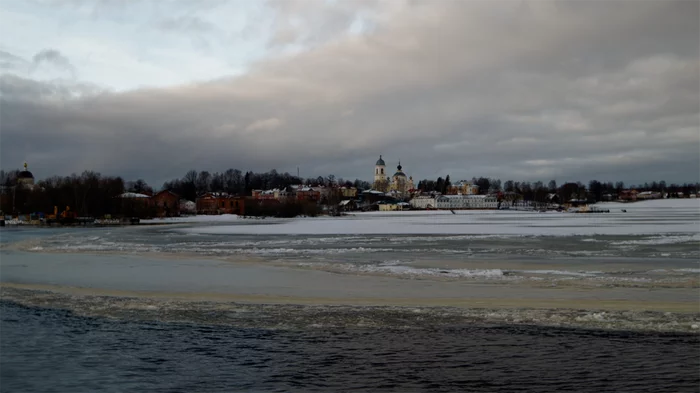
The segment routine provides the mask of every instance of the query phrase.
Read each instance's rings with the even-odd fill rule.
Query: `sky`
[[[634,184],[659,180],[670,182],[700,182],[700,1],[613,0],[609,1],[343,0],[186,0],[160,1],[94,0],[0,0],[0,168],[17,169],[26,161],[37,178],[83,172],[87,169],[132,180],[142,178],[156,188],[192,169],[214,172],[234,168],[259,172],[273,169],[309,177],[333,175],[340,178],[372,180],[375,161],[381,153],[391,171],[400,159],[404,171],[416,180],[449,175],[452,180],[484,176],[521,181],[623,181]]]

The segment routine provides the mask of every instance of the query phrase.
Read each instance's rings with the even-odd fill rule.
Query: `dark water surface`
[[[167,323],[126,321],[80,317],[66,311],[30,308],[3,301],[0,308],[0,392],[98,392],[149,391],[163,392],[300,391],[435,391],[507,392],[518,391],[549,392],[697,392],[700,385],[700,337],[696,335],[597,331],[527,326],[471,326],[410,329],[344,329],[271,330]]]

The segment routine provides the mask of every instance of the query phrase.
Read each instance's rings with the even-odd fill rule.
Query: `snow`
[[[281,220],[267,220],[266,225],[236,225],[202,226],[180,229],[185,232],[207,234],[303,234],[309,235],[374,234],[431,234],[472,235],[476,234],[501,235],[560,236],[581,235],[657,235],[680,233],[700,233],[700,201],[691,199],[638,202],[633,204],[616,204],[626,209],[625,214],[613,204],[604,204],[599,207],[610,209],[611,213],[594,214],[544,213],[521,211],[459,211],[455,214],[443,211],[380,212],[357,214],[345,217],[302,218]],[[654,240],[664,242],[683,240],[696,241],[694,237]]]
[[[237,221],[241,218],[237,215],[229,214],[224,214],[222,215],[200,215],[192,216],[172,217],[164,218],[146,219],[140,220],[140,223],[148,224],[151,223],[207,223],[228,222],[232,222]]]
[[[128,192],[126,193],[121,194],[117,197],[122,198],[150,198],[150,196],[148,195],[138,193]]]

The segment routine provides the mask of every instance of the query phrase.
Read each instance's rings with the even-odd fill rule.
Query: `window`
[[[382,176],[384,174],[384,170],[382,167],[381,172]]]

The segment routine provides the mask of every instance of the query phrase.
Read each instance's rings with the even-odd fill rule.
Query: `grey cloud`
[[[294,170],[299,165],[304,176],[335,174],[340,177],[369,179],[376,156],[383,154],[391,166],[400,159],[407,173],[417,178],[450,175],[452,179],[490,176],[518,180],[618,180],[640,182],[663,178],[668,181],[694,181],[700,179],[700,93],[698,2],[690,2],[456,2],[418,2],[410,6],[377,10],[377,31],[357,37],[338,38],[295,56],[269,59],[255,65],[247,75],[188,86],[102,94],[58,103],[38,94],[36,99],[19,99],[25,91],[42,91],[42,83],[18,79],[2,83],[0,159],[3,167],[12,166],[33,154],[38,158],[32,165],[63,173],[91,168],[104,172],[146,178],[157,185],[190,169]]]
[[[0,51],[0,72],[15,72],[23,74],[27,72],[30,66],[30,62],[20,57],[4,51]]]
[[[44,49],[33,56],[32,61],[31,73],[40,72],[48,67],[50,71],[58,70],[56,71],[67,73],[72,79],[76,79],[76,68],[71,63],[68,58],[60,53],[60,51],[53,49]]]

